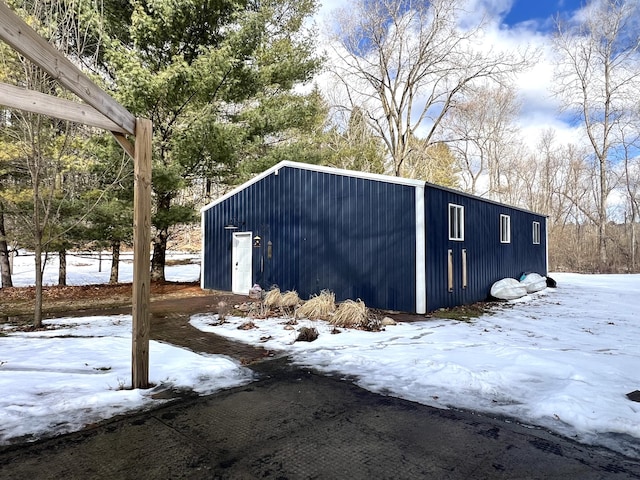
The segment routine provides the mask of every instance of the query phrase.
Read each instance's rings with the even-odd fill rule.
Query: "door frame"
[[[233,232],[232,237],[231,273],[231,289],[234,294],[248,295],[252,286],[253,270],[252,232]],[[240,285],[240,288],[234,288],[239,281],[238,274],[235,267],[242,253],[248,255],[249,268],[248,281],[248,285]],[[240,238],[245,239],[245,238],[249,239],[247,243],[248,247],[244,249],[239,248],[241,243]]]

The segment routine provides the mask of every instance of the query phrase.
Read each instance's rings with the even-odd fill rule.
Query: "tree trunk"
[[[631,246],[630,244],[631,264],[630,273],[636,273],[636,239],[635,218],[635,214],[631,222]]]
[[[59,267],[58,286],[67,286],[66,280],[67,274],[66,276],[67,271],[66,256],[66,249],[60,249],[58,253],[59,255]]]
[[[112,262],[111,266],[109,284],[114,284],[118,283],[119,269],[119,261],[121,241],[117,240],[113,240],[111,245],[112,249]]]
[[[0,287],[13,287],[11,273],[10,253],[6,239],[6,234],[4,222],[4,212],[0,207],[0,281]]]
[[[34,314],[34,320],[33,324],[34,328],[41,328],[42,326],[43,291],[43,267],[41,245],[41,241],[36,241],[34,250],[35,254],[35,291]]]
[[[606,177],[607,171],[606,167],[607,149],[600,162],[600,169],[599,174],[600,186],[599,210],[598,239],[598,246],[599,268],[600,273],[609,273],[608,263],[606,248],[606,234],[607,212],[606,208],[607,192],[607,186]]]
[[[43,289],[43,273],[42,250],[42,234],[40,204],[40,182],[38,160],[36,156],[32,173],[34,220],[34,244],[35,266],[35,290],[34,313],[34,328],[42,328]]]
[[[153,241],[153,252],[151,268],[151,281],[161,282],[165,282],[165,273],[164,269],[166,261],[166,252],[168,236],[168,229],[160,229]]]

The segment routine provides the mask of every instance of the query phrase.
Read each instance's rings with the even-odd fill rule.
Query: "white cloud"
[[[558,141],[576,143],[579,139],[579,132],[567,119],[560,114],[558,101],[553,95],[552,87],[554,80],[551,47],[551,33],[540,31],[537,22],[523,22],[513,27],[506,27],[502,22],[512,5],[514,0],[469,0],[465,9],[469,12],[468,19],[476,22],[484,15],[487,22],[483,34],[484,48],[496,51],[531,50],[538,50],[540,56],[531,68],[517,76],[515,82],[518,96],[521,102],[520,124],[523,130],[523,135],[529,144],[535,144],[541,132],[550,128],[556,129]],[[337,8],[348,7],[349,3],[345,0],[323,0],[316,18],[317,23],[322,29]],[[321,77],[319,84],[322,89],[329,85],[325,78]],[[331,90],[336,87],[331,85]]]

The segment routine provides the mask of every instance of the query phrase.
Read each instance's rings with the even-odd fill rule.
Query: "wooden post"
[[[109,130],[128,155],[134,159],[134,266],[133,270],[132,388],[147,388],[149,384],[148,371],[149,367],[150,245],[151,205],[151,158],[152,124],[149,119],[138,119],[99,87],[70,61],[39,35],[11,10],[5,2],[0,1],[0,39],[45,71],[62,85],[87,103],[82,104],[0,83],[0,104],[34,113],[52,116]],[[136,135],[135,147],[132,147],[124,133]]]
[[[132,388],[149,388],[149,342],[150,320],[150,242],[151,220],[151,191],[152,121],[139,118],[136,121],[134,165],[134,262],[133,269],[132,314],[133,319],[132,332]]]

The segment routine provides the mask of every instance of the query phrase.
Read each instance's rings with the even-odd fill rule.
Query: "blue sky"
[[[504,18],[503,23],[511,26],[523,22],[534,22],[539,24],[541,28],[552,23],[549,21],[554,19],[558,14],[563,15],[570,14],[574,11],[580,9],[584,4],[585,0],[514,0],[510,9]]]
[[[502,21],[507,25],[512,26],[523,22],[534,23],[538,24],[538,28],[543,29],[550,26],[554,17],[559,13],[562,15],[570,14],[583,6],[591,0],[476,0],[476,2],[482,5],[489,6],[493,5],[493,8],[489,7],[489,10],[497,9],[503,12],[507,12]],[[348,5],[348,0],[319,0],[320,4],[320,16],[325,16],[331,11],[338,7],[344,7]]]

